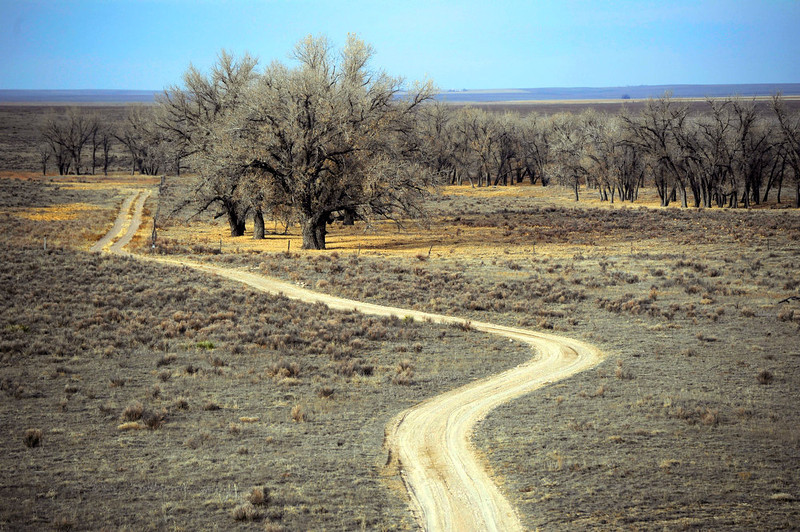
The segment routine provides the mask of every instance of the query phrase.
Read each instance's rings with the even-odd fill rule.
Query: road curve
[[[138,256],[143,259],[202,271],[242,283],[259,290],[313,303],[320,302],[335,310],[353,310],[372,315],[393,315],[438,323],[458,325],[501,336],[530,345],[537,352],[533,359],[507,371],[471,383],[428,399],[398,414],[387,426],[385,442],[389,457],[388,465],[398,470],[410,495],[412,511],[421,526],[428,531],[459,531],[480,530],[513,531],[522,530],[518,515],[489,476],[470,442],[470,437],[475,425],[497,406],[555,381],[563,379],[600,363],[605,357],[599,349],[583,342],[565,337],[431,313],[355,301],[315,292],[293,284],[250,272],[168,257]],[[128,233],[132,236],[139,223],[144,199],[140,195]],[[122,252],[123,245],[111,248],[113,252]]]

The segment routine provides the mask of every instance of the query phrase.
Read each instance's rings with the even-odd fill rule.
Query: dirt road
[[[260,290],[308,302],[320,302],[333,309],[352,310],[375,315],[394,315],[446,324],[456,324],[530,344],[537,354],[528,362],[509,370],[433,397],[399,414],[387,427],[385,445],[389,454],[389,465],[398,469],[409,493],[414,514],[421,526],[427,530],[493,530],[504,531],[523,530],[516,513],[489,476],[469,440],[475,425],[497,406],[543,386],[594,366],[605,357],[596,347],[569,338],[480,322],[470,322],[460,318],[354,301],[318,293],[292,284],[249,272],[165,257],[142,257],[144,259],[206,272],[239,282]],[[143,192],[136,203],[127,235],[133,236],[141,219],[141,209],[147,196]],[[121,252],[128,239],[111,247],[112,252]],[[130,207],[133,197],[123,203],[123,211]]]
[[[141,191],[134,192],[124,200],[119,213],[112,227],[103,237],[90,247],[90,251],[100,251],[110,244],[113,239],[123,231],[129,218],[130,207],[135,198],[139,195]]]

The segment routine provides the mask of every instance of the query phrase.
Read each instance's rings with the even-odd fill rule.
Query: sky
[[[352,32],[376,48],[372,66],[408,80],[432,79],[441,90],[558,87],[592,87],[679,84],[800,83],[800,0],[542,1],[413,0],[373,1],[271,0],[72,0],[0,0],[0,89],[106,89],[157,90],[180,83],[181,75],[191,63],[204,72],[213,64],[221,48],[238,55],[248,51],[266,65],[276,60],[291,64],[289,53],[296,42],[307,35],[325,35],[336,45],[341,46]]]

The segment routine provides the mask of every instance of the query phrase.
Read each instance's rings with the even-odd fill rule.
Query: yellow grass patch
[[[63,221],[76,219],[86,211],[98,209],[93,205],[82,203],[74,203],[72,204],[55,205],[42,208],[28,209],[17,211],[17,216],[36,221]]]

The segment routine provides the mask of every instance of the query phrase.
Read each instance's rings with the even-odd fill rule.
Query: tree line
[[[611,115],[588,109],[580,113],[559,113],[549,116],[534,114],[523,116],[510,112],[499,114],[475,108],[455,108],[437,104],[428,107],[419,131],[427,140],[429,163],[451,184],[470,184],[474,186],[507,185],[526,181],[545,184],[555,182],[572,188],[578,201],[582,185],[594,190],[605,201],[636,201],[641,186],[652,185],[657,191],[663,207],[679,200],[684,207],[745,206],[762,203],[773,190],[779,203],[784,182],[795,187],[796,206],[800,205],[800,114],[789,112],[781,95],[773,96],[768,113],[758,109],[754,100],[732,98],[707,100],[707,111],[690,114],[688,105],[665,95],[661,98],[648,100],[640,113],[633,114],[624,109],[618,114]]]
[[[236,57],[224,51],[207,74],[190,66],[179,85],[167,88],[152,106],[131,107],[124,122],[115,128],[103,125],[96,116],[71,109],[64,117],[48,119],[42,129],[42,165],[53,157],[60,173],[108,170],[110,142],[120,142],[130,156],[131,170],[150,175],[189,169],[197,176],[190,201],[200,211],[213,208],[227,218],[233,237],[245,233],[245,219],[253,219],[255,238],[264,238],[264,216],[301,224],[304,248],[324,249],[328,224],[422,215],[422,200],[433,185],[468,184],[475,186],[558,183],[572,188],[578,201],[583,186],[593,190],[605,201],[636,201],[641,186],[654,185],[664,207],[679,200],[684,207],[745,206],[761,203],[774,190],[780,203],[784,181],[795,186],[796,204],[800,208],[800,114],[789,112],[780,94],[773,97],[768,114],[759,110],[752,99],[709,99],[705,113],[690,113],[688,106],[667,96],[649,100],[639,113],[604,114],[590,109],[580,113],[558,113],[550,116],[491,113],[481,109],[454,107],[434,100],[435,90],[430,82],[406,87],[403,80],[371,67],[372,47],[351,34],[342,50],[335,50],[325,37],[306,37],[291,52],[292,66],[276,61],[263,68],[248,54]]]
[[[101,171],[106,176],[111,168],[113,156],[112,148],[115,144],[121,146],[129,157],[129,168],[132,173],[139,172],[144,175],[154,175],[169,171],[179,175],[181,168],[180,160],[185,154],[175,152],[179,145],[154,123],[154,110],[152,106],[137,105],[128,107],[126,115],[121,122],[112,122],[97,112],[79,107],[69,107],[61,114],[53,112],[45,116],[39,127],[40,141],[38,152],[40,168],[44,176],[52,163],[60,175],[75,174],[95,174]]]

